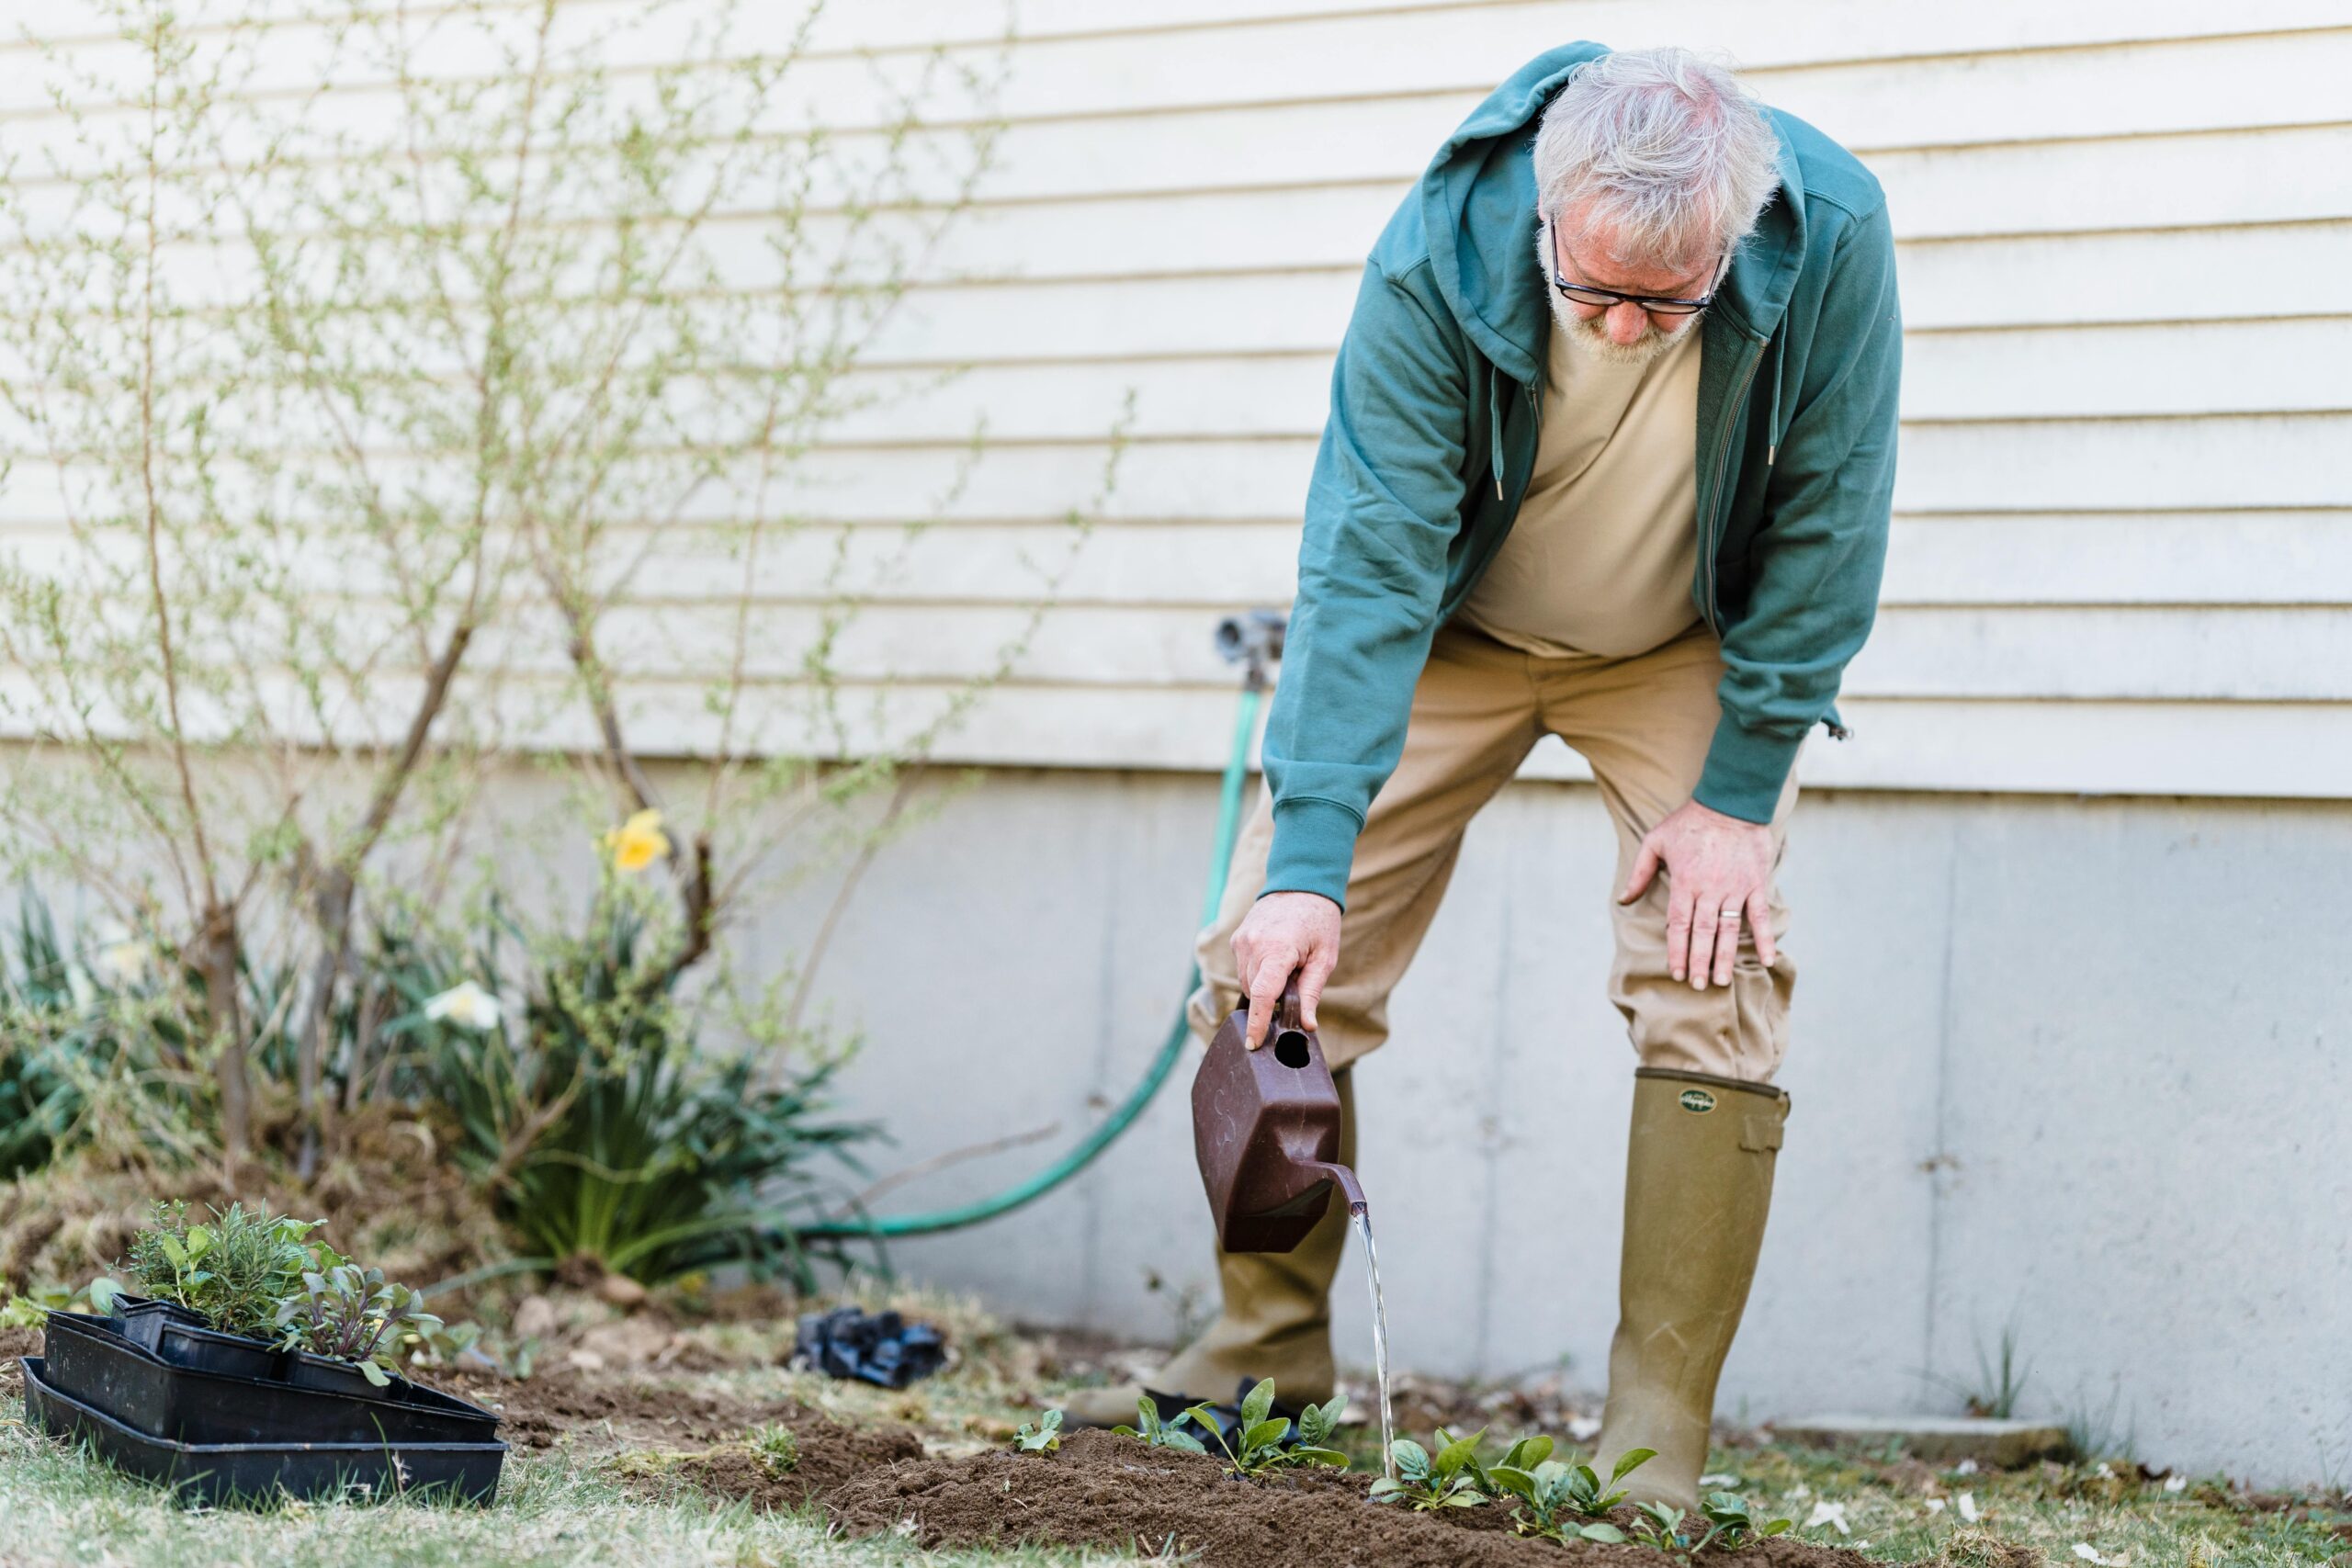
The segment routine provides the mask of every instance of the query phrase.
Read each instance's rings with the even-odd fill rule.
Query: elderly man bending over
[[[1617,1325],[1600,1458],[1651,1447],[1635,1495],[1693,1506],[1718,1378],[1753,1278],[1788,1101],[1770,1082],[1783,1057],[1794,968],[1781,944],[1789,915],[1774,886],[1804,737],[1827,722],[1841,672],[1871,629],[1887,531],[1895,446],[1899,334],[1893,245],[1880,187],[1852,156],[1794,117],[1758,107],[1729,75],[1679,50],[1617,52],[1580,43],[1546,52],[1512,75],[1449,138],[1374,244],[1332,382],[1331,407],[1308,494],[1295,615],[1264,749],[1268,796],[1238,845],[1225,908],[1202,938],[1193,1022],[1204,1035],[1244,997],[1254,1043],[1292,976],[1338,1075],[1385,1040],[1386,1001],[1440,905],[1467,823],[1548,731],[1586,757],[1618,838],[1611,993],[1638,1053]],[[1286,1399],[1324,1399],[1333,1381],[1327,1296],[1347,1231],[1339,1205],[1294,1255],[1221,1257],[1222,1315],[1149,1384],[1188,1397],[1230,1398],[1238,1382],[1272,1375]],[[1103,1390],[1079,1416],[1125,1417],[1137,1390]]]

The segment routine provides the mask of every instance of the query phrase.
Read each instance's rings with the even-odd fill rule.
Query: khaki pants
[[[1626,1019],[1641,1065],[1769,1082],[1785,1055],[1787,1013],[1796,970],[1783,946],[1768,970],[1744,926],[1732,987],[1697,990],[1670,977],[1667,964],[1668,881],[1663,872],[1633,906],[1615,905],[1643,835],[1691,796],[1719,716],[1720,645],[1703,627],[1655,650],[1625,660],[1545,658],[1526,654],[1463,626],[1441,628],[1415,694],[1401,761],[1372,807],[1356,846],[1338,964],[1318,1005],[1318,1033],[1332,1067],[1346,1066],[1385,1041],[1387,998],[1414,956],[1448,886],[1466,826],[1545,733],[1556,734],[1588,760],[1618,838],[1615,877],[1606,890],[1615,927],[1610,998]],[[1256,813],[1238,840],[1219,916],[1197,939],[1203,983],[1191,1000],[1192,1025],[1206,1040],[1239,994],[1230,938],[1262,889],[1272,829],[1271,802],[1262,795]],[[1777,854],[1797,789],[1792,776],[1777,807],[1773,826]],[[1776,945],[1786,930],[1788,912],[1776,887],[1770,897]]]

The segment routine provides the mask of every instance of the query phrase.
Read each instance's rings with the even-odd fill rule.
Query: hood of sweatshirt
[[[1543,108],[1580,66],[1611,51],[1596,42],[1576,42],[1551,49],[1522,65],[1475,108],[1441,146],[1419,181],[1420,216],[1435,280],[1464,333],[1500,372],[1525,386],[1540,381],[1551,320],[1546,280],[1535,257],[1537,221],[1532,150]],[[1781,119],[1766,111],[1780,139],[1781,188],[1738,250],[1714,305],[1756,338],[1769,337],[1785,311],[1804,255],[1804,195],[1796,154]]]

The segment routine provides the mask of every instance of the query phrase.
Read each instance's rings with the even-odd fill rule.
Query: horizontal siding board
[[[1476,94],[1545,47],[1588,36],[1629,48],[1700,37],[1743,63],[1761,96],[1840,130],[1853,145],[1881,147],[2162,131],[2287,123],[2329,99],[2351,40],[2332,30],[2025,51],[1975,48],[1937,59],[1912,35],[1894,60],[1871,60],[1840,39],[1829,7],[1760,7],[1723,0],[1682,7],[1671,19],[1626,0],[1501,5],[1473,10],[1406,8],[1269,21],[1245,28],[1193,28],[1154,33],[1110,31],[1017,42],[1002,89],[975,96],[920,50],[894,55],[821,54],[803,62],[787,80],[798,117],[840,129],[875,126],[886,103],[876,78],[906,89],[930,81],[925,113],[956,119],[1000,113],[1016,124],[1045,118],[1123,116],[1307,99],[1402,96],[1451,89]],[[568,6],[559,15],[557,51],[604,39],[607,58],[637,68],[682,59],[696,41],[686,12],[634,23],[630,6]],[[527,14],[514,13],[493,42],[470,25],[423,24],[424,71],[435,77],[476,77],[502,73],[507,49],[527,50]],[[316,28],[273,28],[255,41],[253,90],[303,94],[323,80],[332,57]],[[775,51],[790,46],[802,7],[773,5],[744,7],[733,38],[745,51]],[[0,111],[38,112],[48,107],[36,72],[0,74]],[[136,82],[137,51],[118,46],[77,51],[78,63],[103,78]],[[345,65],[334,84],[342,96],[383,79],[379,72]],[[2345,21],[2312,4],[2287,10],[2304,29]],[[986,73],[995,49],[963,51]],[[2004,113],[1986,116],[1987,90],[1998,92]]]
[[[854,525],[838,579],[827,530],[772,537],[753,588],[750,731],[779,748],[812,744],[797,662],[829,581],[875,598],[841,643],[853,738],[908,733],[1030,631],[1034,602],[1056,594],[1013,667],[938,753],[948,760],[1065,765],[1214,766],[1222,760],[1234,678],[1206,645],[1217,613],[1289,595],[1300,504],[1361,255],[1435,144],[1489,83],[1536,48],[1579,34],[1639,44],[1667,29],[1744,60],[1758,90],[1862,151],[1888,190],[1909,330],[1895,531],[1878,632],[1846,682],[1853,744],[1810,743],[1801,771],[1811,786],[2346,795],[2352,784],[2352,386],[2336,371],[2352,343],[2352,23],[2339,3],[2278,0],[2234,7],[2002,0],[1970,7],[1702,0],[1668,14],[1632,0],[1374,6],[1357,0],[1023,0],[999,170],[876,345],[882,381],[905,374],[922,389],[853,416],[775,501]],[[701,687],[728,652],[736,504],[717,491],[648,547],[607,637],[633,660],[626,697],[653,752],[711,745]],[[964,0],[868,0],[835,8],[783,123],[871,124],[877,80],[926,68],[921,46],[989,30]],[[484,642],[483,670],[526,728],[562,661],[553,626],[529,618]],[[54,478],[28,466],[0,487],[6,553],[54,569],[62,544]],[[32,163],[60,132],[20,51],[0,55],[1,133]],[[1131,391],[1133,441],[1090,536],[1058,518],[1099,489],[1105,438]],[[759,287],[768,217],[752,212],[717,228],[737,283]],[[961,444],[984,419],[993,446],[936,526],[906,534],[956,479]],[[293,28],[267,46],[263,85],[306,86],[312,44]],[[379,124],[386,96],[343,90],[320,105],[322,123]],[[1575,777],[1582,763],[1550,743],[1529,761],[1529,777]],[[562,25],[576,36],[615,10],[572,0]],[[543,732],[551,744],[593,743],[574,714]],[[23,196],[52,213],[62,192],[32,181]],[[77,26],[72,1],[42,17],[54,33]],[[319,592],[341,591],[341,562],[320,562]],[[819,215],[816,246],[838,244],[839,221]],[[454,49],[434,69],[481,66]]]
[[[1904,429],[1894,504],[1903,510],[1928,512],[2340,507],[2352,502],[2352,468],[2341,459],[2352,437],[2352,413],[2235,417],[1926,423]],[[942,446],[840,447],[816,454],[778,488],[774,500],[800,513],[857,520],[905,521],[931,515],[932,498],[947,497],[938,514],[979,519],[1091,508],[1102,488],[1108,448],[1100,443],[1002,444],[990,447],[973,464],[963,448]],[[1295,513],[1302,503],[1315,444],[1309,437],[1140,441],[1123,452],[1099,513],[1111,518],[1183,516],[1236,521]],[[0,524],[53,524],[62,514],[61,485],[53,469],[28,465],[0,491]],[[744,513],[713,485],[682,510],[687,521],[725,521]]]

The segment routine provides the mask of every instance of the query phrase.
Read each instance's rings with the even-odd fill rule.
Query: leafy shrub
[[[1345,1469],[1349,1465],[1346,1454],[1325,1446],[1345,1408],[1344,1396],[1336,1396],[1323,1405],[1306,1404],[1297,1421],[1296,1442],[1284,1446],[1292,1435],[1292,1421],[1271,1415],[1276,1389],[1271,1378],[1259,1382],[1242,1400],[1234,1444],[1227,1441],[1212,1405],[1205,1402],[1188,1408],[1183,1415],[1215,1438],[1231,1473],[1250,1478],[1285,1467],[1312,1464]]]
[[[538,962],[519,1023],[481,1030],[453,1021],[401,1021],[424,1042],[413,1075],[423,1098],[457,1120],[459,1160],[492,1189],[500,1212],[527,1249],[551,1264],[580,1256],[652,1285],[729,1262],[813,1290],[818,1260],[850,1266],[842,1247],[804,1245],[794,1224],[818,1216],[825,1195],[816,1168],[821,1159],[849,1160],[852,1146],[879,1134],[872,1125],[830,1120],[826,1091],[842,1061],[837,1055],[763,1075],[763,1065],[798,1053],[787,1033],[753,1027],[750,1049],[724,1054],[703,1043],[703,1021],[673,996],[674,976],[644,952],[645,917],[627,898],[599,898],[586,941],[559,944]],[[485,950],[482,972],[497,973],[495,944]]]

